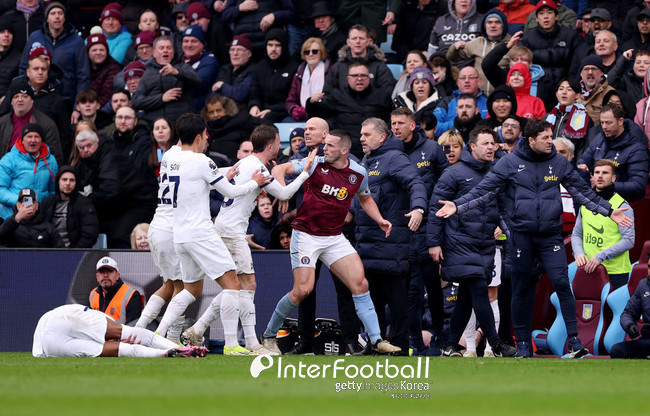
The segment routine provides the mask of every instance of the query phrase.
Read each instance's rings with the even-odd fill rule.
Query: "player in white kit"
[[[240,318],[246,342],[246,348],[258,354],[270,354],[268,350],[259,344],[255,330],[256,321],[254,299],[256,287],[255,275],[251,253],[247,240],[247,230],[251,213],[255,209],[257,199],[263,189],[280,200],[287,200],[295,193],[309,176],[308,171],[303,172],[289,185],[285,187],[273,179],[265,166],[275,158],[281,146],[277,129],[272,126],[259,126],[250,134],[254,152],[240,161],[238,172],[234,179],[236,184],[247,183],[255,172],[260,171],[270,178],[271,182],[263,187],[259,187],[243,196],[225,201],[215,221],[215,228],[229,251],[236,266],[236,272],[241,284],[239,296]],[[222,294],[218,294],[201,318],[192,327],[187,329],[181,337],[181,342],[193,345],[201,345],[202,335],[210,324],[218,318]],[[315,150],[307,163],[312,164],[316,154]]]
[[[221,315],[226,341],[224,355],[249,355],[252,353],[238,345],[236,336],[239,311],[239,283],[235,271],[235,266],[224,244],[217,234],[211,221],[209,209],[209,189],[215,189],[230,199],[241,196],[268,182],[264,175],[258,172],[253,175],[253,179],[242,185],[232,185],[220,174],[216,164],[203,153],[207,149],[208,139],[205,123],[199,115],[186,113],[177,120],[176,127],[183,149],[167,158],[167,174],[170,186],[166,197],[170,199],[173,210],[173,235],[174,247],[180,260],[184,289],[171,300],[158,328],[160,334],[166,333],[172,323],[177,320],[202,292],[204,278],[208,277],[217,281],[222,288]]]
[[[131,327],[119,324],[110,317],[103,313],[78,304],[70,304],[58,307],[46,313],[40,318],[34,333],[32,353],[34,357],[200,357],[206,356],[207,349],[195,346],[187,347],[180,347],[172,342],[144,328]]]

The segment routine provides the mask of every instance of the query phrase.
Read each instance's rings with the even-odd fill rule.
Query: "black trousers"
[[[409,263],[410,269],[410,277],[408,289],[408,330],[413,348],[420,349],[424,347],[422,336],[422,314],[425,300],[424,296],[426,287],[428,306],[432,318],[434,333],[438,336],[442,334],[444,313],[443,304],[443,298],[439,272],[439,265],[431,259],[420,262],[413,262]]]
[[[408,351],[409,346],[408,339],[408,274],[388,274],[366,271],[366,277],[369,283],[370,294],[377,314],[381,332],[383,338],[390,340],[392,344],[402,348],[402,351]],[[388,306],[390,313],[390,320],[386,315],[386,306]],[[387,328],[390,323],[390,330],[387,334]]]
[[[467,277],[459,281],[459,289],[457,302],[451,317],[450,328],[449,342],[457,344],[462,335],[471,315],[472,309],[474,309],[477,319],[481,324],[481,329],[492,346],[499,340],[496,330],[494,317],[489,299],[487,281],[484,277]]]

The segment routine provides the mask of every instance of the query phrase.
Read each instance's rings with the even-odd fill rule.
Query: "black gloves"
[[[630,337],[632,339],[637,338],[640,334],[638,327],[635,323],[628,328],[626,332]]]

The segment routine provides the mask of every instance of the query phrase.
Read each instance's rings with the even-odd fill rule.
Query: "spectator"
[[[252,241],[251,247],[263,250],[271,248],[271,234],[278,222],[278,215],[274,208],[276,206],[269,197],[261,196],[257,199],[257,208],[253,214],[251,215],[247,231],[247,235],[249,236],[249,242]]]
[[[11,148],[21,135],[23,127],[30,123],[36,123],[41,127],[43,133],[41,137],[59,164],[63,161],[62,148],[58,130],[54,122],[45,114],[34,108],[34,91],[27,81],[19,78],[15,80],[11,83],[7,97],[11,100],[11,111],[0,118],[0,157],[9,152]]]
[[[479,87],[481,83],[481,79],[478,73],[474,67],[465,67],[460,72],[457,83],[458,87],[451,95],[442,99],[434,110],[434,114],[438,121],[438,128],[436,134],[437,137],[454,126],[454,121],[457,113],[456,108],[458,99],[461,94],[470,94],[476,97],[478,105],[479,112],[482,118],[486,117],[488,113],[487,108],[487,98],[484,93]]]
[[[587,135],[593,124],[584,105],[576,102],[577,98],[581,92],[580,84],[576,80],[565,79],[560,82],[557,88],[556,93],[558,104],[547,114],[542,118],[551,125],[554,139],[562,137],[570,141],[574,146],[574,154],[576,158],[580,158],[587,146]]]
[[[4,96],[8,89],[10,83],[13,78],[18,75],[18,70],[21,54],[22,51],[16,47],[14,40],[15,29],[5,16],[0,19],[0,96]]]
[[[318,1],[314,3],[310,18],[313,19],[313,26],[315,27],[306,34],[306,38],[320,38],[326,50],[325,56],[320,56],[321,61],[325,61],[327,57],[331,63],[338,59],[338,52],[346,43],[346,35],[344,30],[337,24],[335,13],[329,7],[328,2],[324,1]],[[315,42],[312,40],[308,46],[309,48],[313,49],[311,43]]]
[[[593,55],[589,55],[582,60],[580,67],[580,77],[581,93],[575,101],[585,106],[590,117],[596,125],[600,123],[601,104],[605,94],[614,89],[609,85],[607,80],[604,76],[604,68],[602,60],[599,56]]]
[[[432,73],[427,67],[419,67],[414,69],[410,77],[409,87],[409,91],[401,93],[394,101],[395,107],[406,107],[414,113],[425,112],[433,112],[442,97],[444,97],[444,91],[441,87],[437,86]]]
[[[218,73],[219,65],[216,57],[206,49],[204,33],[200,26],[196,25],[192,25],[187,28],[183,34],[182,48],[183,54],[181,60],[194,69],[201,79],[201,83],[194,90],[193,96],[194,110],[198,113],[204,106],[206,97],[211,93],[211,87],[215,81]]]
[[[253,76],[250,97],[248,104],[250,114],[255,117],[264,118],[273,122],[279,122],[286,118],[286,112],[285,108],[287,97],[290,91],[293,78],[298,66],[290,57],[288,47],[288,36],[283,29],[275,28],[268,31],[265,37],[266,43],[266,51],[264,59],[258,62],[253,69]]]
[[[158,15],[152,9],[145,9],[140,15],[138,21],[138,34],[133,36],[133,42],[129,46],[125,54],[124,63],[129,63],[139,59],[144,63],[150,59],[153,49],[153,40],[160,35],[170,36],[170,31],[166,28],[162,32],[159,22]]]
[[[573,10],[565,5],[563,0],[559,0],[556,2],[558,14],[558,23],[560,26],[564,26],[572,30],[576,29],[577,17],[577,13]],[[535,17],[535,14],[531,13],[527,16],[524,32],[528,32],[538,27],[538,24]]]
[[[143,31],[135,37],[134,45],[136,54],[134,59],[130,60],[128,65],[127,65],[116,74],[113,79],[113,89],[128,89],[133,94],[138,87],[134,88],[126,85],[127,75],[127,71],[137,68],[142,69],[142,74],[146,68],[145,65],[150,61],[153,56],[153,43],[155,39],[154,34],[149,31]],[[181,56],[182,54],[181,46],[179,46],[179,54],[174,56]],[[140,74],[137,79],[142,78]]]
[[[4,155],[0,160],[0,217],[6,219],[12,215],[12,210],[16,203],[16,197],[19,191],[29,186],[44,198],[54,193],[55,184],[54,176],[58,166],[54,157],[50,154],[48,146],[42,140],[43,132],[39,125],[30,123],[23,128],[21,136],[9,153]]]
[[[80,115],[79,121],[85,121],[93,124],[98,129],[102,129],[111,123],[111,117],[104,112],[99,111],[100,107],[98,100],[98,96],[96,91],[90,89],[82,91],[78,94],[76,102],[76,111],[78,111]]]
[[[635,5],[629,9],[625,17],[622,27],[622,34],[621,39],[624,44],[632,39],[637,37],[642,28],[636,24],[644,17],[640,13],[648,10],[648,6],[650,6],[650,1],[646,0],[641,1],[636,1]],[[650,18],[650,13],[645,16]]]
[[[329,118],[328,123],[349,131],[352,141],[350,153],[357,157],[362,155],[360,139],[360,126],[362,121],[370,116],[387,119],[391,108],[390,89],[373,86],[370,81],[370,72],[368,67],[361,63],[355,63],[349,66],[348,83],[344,89],[336,89],[329,93],[316,93],[308,100],[306,109],[309,117]]]
[[[110,99],[111,93],[113,89],[113,79],[121,70],[120,65],[108,53],[108,45],[105,38],[102,34],[98,34],[89,36],[86,46],[91,69],[91,89],[98,93],[98,101],[100,108],[106,104]]]
[[[112,151],[110,141],[103,140],[99,141],[97,134],[90,130],[84,130],[75,138],[80,158],[75,167],[78,173],[77,178],[77,189],[84,196],[90,198],[96,208],[101,232],[107,234],[109,248],[130,248],[129,238],[130,233],[136,224],[150,221],[155,210],[157,185],[146,181],[137,173],[133,165],[128,158]]]
[[[595,48],[595,38],[601,31],[608,30],[613,30],[612,25],[612,19],[610,13],[606,9],[597,7],[592,9],[590,15],[590,29],[585,37],[585,41],[581,44],[576,52],[570,75],[574,75],[576,63],[580,62],[585,57],[596,53]]]
[[[127,90],[121,89],[119,90],[114,90],[112,95],[110,103],[104,106],[101,111],[110,114],[112,120],[117,110],[123,106],[127,106],[131,107],[131,93]],[[111,136],[115,130],[115,124],[113,119],[113,122],[101,130],[101,136],[107,138]]]
[[[608,74],[610,70],[614,67],[618,54],[618,45],[616,35],[612,32],[608,30],[601,30],[595,37],[594,51],[597,56],[601,57],[603,64],[605,74]]]
[[[509,69],[507,85],[511,87],[515,91],[515,95],[517,100],[517,107],[516,114],[520,117],[528,119],[533,117],[540,118],[546,113],[543,101],[539,98],[531,95],[530,90],[532,79],[527,66],[523,63],[516,63]]]
[[[151,151],[148,160],[148,166],[153,169],[155,169],[155,173],[157,178],[159,177],[160,166],[164,153],[169,150],[172,146],[176,144],[177,140],[172,124],[165,117],[161,117],[153,121],[152,130],[153,142]]]
[[[124,21],[121,4],[114,2],[106,5],[102,11],[99,21],[101,26],[102,32],[107,41],[110,55],[121,65],[123,64],[127,50],[133,41],[131,35],[124,26]]]
[[[615,66],[608,72],[608,82],[611,86],[628,94],[635,105],[645,97],[644,88],[644,82],[645,74],[650,64],[650,50],[640,50],[633,56],[634,51],[627,50],[618,57]],[[630,60],[634,61],[631,69],[629,68]],[[648,26],[650,29],[650,19]]]
[[[416,50],[421,52],[427,51],[430,35],[437,18],[447,12],[447,2],[434,0],[414,0],[404,2],[403,6],[397,16],[396,26],[391,47],[396,52],[398,61],[401,62],[406,61],[411,51]]]
[[[459,71],[456,67],[451,65],[445,54],[437,53],[429,58],[429,63],[436,82],[443,87],[447,97],[450,96],[457,87],[457,82]]]
[[[415,116],[415,121],[419,126],[423,128],[426,136],[429,140],[435,140],[435,132],[437,128],[437,120],[435,116],[431,113],[417,113]]]
[[[116,113],[115,120],[116,129],[112,136],[112,150],[130,159],[132,163],[139,175],[146,180],[154,180],[154,170],[149,165],[149,158],[151,151],[151,144],[149,130],[138,124],[138,119],[134,110],[131,107],[125,106],[118,109]]]
[[[138,250],[149,250],[150,248],[148,240],[148,235],[149,223],[140,223],[135,226],[131,233],[130,239],[131,243],[131,249]]]
[[[297,153],[300,147],[305,140],[304,138],[305,130],[304,128],[297,127],[292,130],[289,136],[289,145],[281,151],[282,155],[278,157],[277,161],[279,165],[280,164],[289,161],[290,158]]]
[[[411,75],[416,68],[421,67],[426,67],[431,69],[431,67],[423,53],[418,50],[413,50],[408,53],[405,62],[405,70],[399,75],[398,80],[392,92],[391,98],[395,100],[399,94],[410,91],[410,83]]]
[[[636,105],[636,114],[634,119],[635,123],[641,127],[646,135],[650,137],[650,101],[648,98],[650,95],[650,76],[648,73],[650,68],[645,71],[643,82],[643,86],[644,96]]]
[[[495,130],[499,130],[506,118],[517,113],[518,106],[515,92],[509,85],[500,85],[488,96],[487,105],[489,117],[479,123],[481,125],[486,125]]]
[[[441,135],[438,139],[438,143],[442,148],[444,153],[447,158],[450,165],[457,163],[460,159],[461,152],[465,145],[465,143],[461,134],[452,130],[449,130]]]
[[[121,280],[118,266],[116,261],[110,257],[103,257],[97,263],[95,276],[99,285],[90,292],[88,305],[91,309],[103,312],[112,318],[118,323],[123,324],[132,324],[139,318],[144,306],[144,300],[138,291],[125,283]]]
[[[460,40],[467,42],[481,36],[481,27],[483,19],[482,14],[476,12],[476,0],[450,0],[448,3],[448,13],[437,19],[430,36],[427,54],[429,57],[438,52],[446,54],[451,45]],[[457,63],[460,68],[467,66],[471,62],[465,61]]]
[[[295,17],[295,8],[290,0],[246,0],[242,2],[238,0],[228,0],[222,15],[223,22],[227,24],[232,24],[235,37],[239,37],[245,34],[250,37],[251,51],[257,58],[261,58],[264,53],[264,38],[265,32],[275,27],[281,27],[293,21]]]
[[[500,0],[497,8],[503,12],[507,16],[508,26],[508,32],[511,36],[520,31],[523,31],[528,18],[535,10],[535,6],[531,4],[529,0]]]
[[[3,18],[7,19],[12,24],[14,31],[14,45],[18,51],[23,51],[31,33],[42,28],[45,21],[45,16],[40,0],[16,0],[15,4],[15,8],[3,14]]]
[[[633,201],[644,197],[648,174],[648,150],[643,143],[643,139],[636,134],[640,131],[632,129],[633,121],[624,118],[623,108],[613,104],[606,104],[601,111],[601,123],[602,131],[591,142],[577,163],[579,169],[593,171],[596,161],[603,159],[612,160],[616,166],[617,179],[613,188],[627,201]]]
[[[271,244],[270,248],[278,250],[289,250],[290,246],[292,232],[292,228],[289,226],[283,226],[277,225],[273,230],[271,236]]]
[[[285,103],[285,108],[292,118],[288,121],[300,121],[306,119],[307,115],[305,109],[306,103],[315,93],[319,93],[323,91],[325,82],[325,78],[331,67],[332,63],[327,56],[324,43],[318,38],[314,37],[309,37],[303,44],[301,50],[301,55],[304,61],[298,67],[294,75],[291,84],[291,88]]]
[[[499,131],[500,136],[503,141],[500,145],[501,150],[507,154],[512,153],[516,147],[517,143],[522,137],[522,121],[517,115],[509,115],[504,121]]]
[[[145,111],[143,118],[149,122],[160,116],[176,119],[182,114],[188,112],[193,112],[194,108],[192,100],[193,90],[201,84],[201,77],[186,63],[172,64],[174,53],[172,42],[170,38],[160,36],[154,42],[153,60],[149,63],[133,97],[133,109]]]
[[[245,108],[250,96],[250,91],[252,83],[252,70],[253,68],[251,64],[252,48],[248,35],[244,34],[234,36],[229,51],[230,63],[221,66],[216,82],[212,87],[212,91],[219,94],[230,98],[236,102],[241,109]]]
[[[181,56],[182,52],[181,45],[182,47],[182,35],[185,30],[190,24],[187,14],[187,10],[189,6],[190,2],[182,2],[174,5],[171,11],[172,32],[170,36],[173,42],[175,54],[175,56]]]
[[[481,26],[481,35],[468,42],[461,40],[452,43],[447,51],[447,58],[452,62],[461,64],[464,62],[473,62],[474,67],[478,72],[482,80],[480,88],[488,95],[494,87],[488,81],[483,73],[481,65],[483,58],[499,44],[503,43],[507,44],[511,37],[508,33],[508,23],[504,14],[500,10],[495,8],[488,11],[482,21]],[[499,66],[504,68],[508,65],[507,58],[500,61]]]
[[[478,107],[476,97],[470,94],[461,94],[458,98],[456,109],[457,114],[454,120],[454,124],[452,130],[461,134],[465,143],[469,140],[469,134],[478,124],[482,119]]]
[[[197,25],[202,28],[204,35],[206,49],[214,53],[220,63],[227,62],[229,57],[227,52],[228,43],[232,38],[232,32],[229,26],[222,22],[221,13],[216,13],[210,14],[205,5],[200,2],[191,2],[187,8],[187,15],[190,25]]]
[[[562,233],[563,237],[569,236],[573,231],[576,221],[577,210],[571,195],[561,183],[560,185],[560,195],[562,203],[563,211],[561,216],[562,220]],[[565,157],[574,167],[574,155],[575,147],[573,143],[567,139],[562,137],[558,137],[553,140],[553,145],[555,146],[557,153]],[[589,183],[590,179],[587,171],[587,176],[586,181]],[[583,171],[578,170],[576,169],[582,176]]]
[[[345,89],[348,84],[348,71],[351,64],[358,62],[367,66],[370,74],[372,74],[371,83],[373,89],[384,88],[390,91],[394,88],[395,82],[394,76],[385,64],[386,60],[384,53],[375,45],[370,42],[368,29],[364,26],[358,24],[351,27],[348,32],[348,37],[346,41],[346,45],[339,50],[338,55],[338,61],[333,65],[326,78],[325,82],[324,93],[327,94],[336,89]]]
[[[22,189],[18,195],[18,201],[13,209],[14,215],[6,219],[0,226],[0,245],[16,248],[60,248],[64,247],[63,242],[55,228],[51,223],[46,221],[42,212],[39,208],[35,190],[30,189]]]
[[[92,248],[97,239],[99,226],[96,211],[91,201],[75,191],[76,183],[76,174],[74,168],[70,166],[61,166],[58,171],[55,180],[55,194],[43,199],[41,209],[46,220],[54,225],[63,241],[65,248]]]
[[[623,41],[621,50],[626,51],[630,49],[637,51],[643,50],[650,51],[650,8],[646,8],[639,12],[635,22],[633,24],[636,29],[630,38],[623,37],[624,41]],[[624,25],[624,31],[628,28]]]
[[[358,23],[363,25],[373,31],[376,35],[377,44],[384,42],[386,38],[387,27],[395,23],[395,18],[401,7],[402,2],[394,0],[387,1],[379,0],[372,0],[361,3],[355,0],[342,0],[339,5],[338,14],[341,18],[341,26],[347,28]]]
[[[628,227],[619,226],[608,218],[604,217],[600,214],[588,211],[585,207],[581,206],[571,238],[572,247],[577,267],[584,267],[588,274],[592,274],[601,263],[606,269],[612,286],[609,291],[614,290],[627,284],[629,274],[632,270],[628,251],[634,247],[635,235],[634,226]],[[625,215],[634,221],[634,212],[628,203],[615,191],[614,186],[616,179],[616,164],[610,160],[598,160],[594,166],[593,183],[596,194],[611,203],[613,208],[627,208]],[[592,230],[599,234],[594,235]]]

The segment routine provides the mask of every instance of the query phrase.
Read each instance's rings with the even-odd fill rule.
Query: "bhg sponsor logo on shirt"
[[[331,195],[334,196],[339,200],[344,200],[346,199],[348,195],[348,191],[346,187],[342,187],[340,188],[331,186],[327,184],[324,184],[322,190],[321,188],[321,192],[327,195]]]

